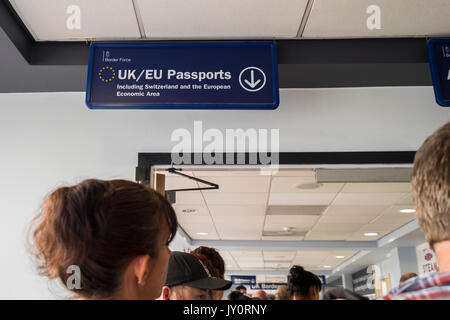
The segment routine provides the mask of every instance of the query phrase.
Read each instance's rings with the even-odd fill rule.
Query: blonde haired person
[[[426,139],[415,155],[413,172],[411,180],[414,204],[419,225],[427,241],[437,257],[440,272],[418,276],[403,283],[384,297],[384,299],[413,300],[428,299],[450,299],[450,209],[449,205],[450,187],[450,121]]]

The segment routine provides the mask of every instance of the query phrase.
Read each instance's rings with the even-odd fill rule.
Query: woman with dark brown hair
[[[46,199],[40,213],[33,224],[32,235],[34,241],[32,249],[40,273],[51,279],[59,279],[66,288],[73,290],[75,297],[83,299],[155,299],[159,296],[166,277],[170,251],[167,245],[172,241],[177,229],[177,221],[175,213],[169,202],[157,192],[143,185],[124,180],[107,181],[91,179],[70,187],[61,187],[52,192]],[[79,270],[79,285],[74,288],[70,285],[73,278],[72,272]]]
[[[192,251],[191,254],[195,255],[206,267],[210,273],[212,277],[218,278],[220,279],[224,279],[225,269],[225,263],[223,259],[219,253],[213,248],[201,246]],[[224,292],[223,290],[214,290],[210,292],[212,300],[222,300]]]

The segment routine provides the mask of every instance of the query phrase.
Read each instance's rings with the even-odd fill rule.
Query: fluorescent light
[[[414,213],[417,211],[414,209],[401,209],[400,212],[405,213]]]
[[[387,241],[390,243],[396,240],[395,236],[394,238],[391,238]]]
[[[344,256],[337,255],[336,258],[339,259],[343,259],[346,257]]]
[[[203,236],[205,235],[208,235],[208,233],[204,232],[198,232],[195,234]]]
[[[378,236],[378,233],[374,233],[368,232],[369,233],[364,233],[364,236],[370,237],[373,236]]]
[[[331,268],[331,266],[327,265],[322,266],[325,268]]]

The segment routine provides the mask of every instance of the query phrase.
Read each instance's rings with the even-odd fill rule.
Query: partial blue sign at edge
[[[450,39],[439,39],[432,39],[427,42],[427,49],[431,74],[436,102],[441,106],[447,107],[450,106]]]
[[[151,42],[123,43],[93,43],[90,48],[90,53],[86,94],[86,105],[92,109],[239,109],[253,110],[276,109],[279,104],[278,69],[275,44],[269,41],[251,42]],[[208,78],[201,78],[206,74]]]

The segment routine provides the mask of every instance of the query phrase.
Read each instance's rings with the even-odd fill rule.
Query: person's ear
[[[162,290],[161,299],[164,300],[170,300],[171,295],[171,291],[170,287],[166,286],[163,286]]]
[[[138,285],[142,285],[141,286],[145,285],[146,280],[148,276],[148,273],[150,256],[148,254],[146,255],[141,255],[135,258],[133,262],[133,271],[135,276],[137,280]]]

